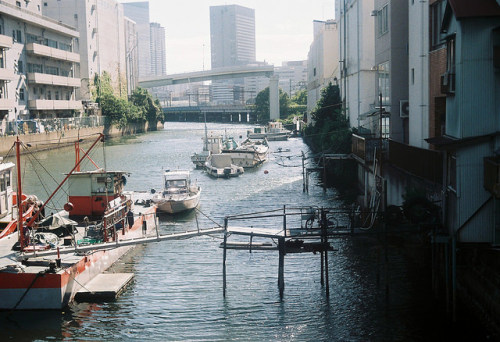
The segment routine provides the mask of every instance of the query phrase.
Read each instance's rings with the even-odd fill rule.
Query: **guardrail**
[[[104,126],[107,117],[99,116],[86,116],[84,117],[64,118],[42,119],[14,120],[16,121],[0,121],[0,136],[23,134],[46,133],[74,129],[95,127]]]

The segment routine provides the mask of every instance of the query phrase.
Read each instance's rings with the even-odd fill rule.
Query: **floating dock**
[[[133,273],[103,273],[98,275],[78,291],[75,296],[75,300],[79,302],[89,302],[111,300],[116,299],[133,279],[134,275]]]

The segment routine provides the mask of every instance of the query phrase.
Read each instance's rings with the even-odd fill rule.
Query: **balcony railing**
[[[77,110],[82,109],[82,105],[81,101],[65,100],[44,100],[38,99],[40,100],[29,100],[29,109],[36,110]]]
[[[0,68],[0,80],[5,80],[10,81],[14,80],[15,75],[13,70],[4,68]]]
[[[7,121],[5,127],[5,131],[0,131],[0,135],[30,134],[41,133],[46,133],[65,130],[83,128],[96,127],[103,126],[106,120],[106,117],[98,116],[88,116],[84,117],[66,118],[42,119],[35,119],[11,121]]]
[[[364,137],[353,134],[352,137],[352,153],[358,157],[366,163],[373,163],[375,157],[375,149],[379,152],[381,152],[380,148],[381,144],[381,138],[376,138]]]
[[[34,43],[30,43],[26,45],[27,52],[34,55],[39,56],[47,57],[64,61],[78,63],[80,62],[80,55],[76,53],[60,49],[55,48],[40,44]]]
[[[13,40],[11,36],[3,35],[0,34],[0,47],[2,48],[6,48],[10,49],[11,48],[13,44]]]
[[[443,155],[438,151],[414,147],[391,140],[389,140],[389,161],[392,165],[404,170],[413,175],[420,177],[436,184],[442,184],[443,178]]]
[[[28,79],[29,83],[38,84],[53,85],[58,86],[77,87],[81,87],[81,82],[79,78],[66,77],[62,76],[48,74],[38,73],[28,73]]]

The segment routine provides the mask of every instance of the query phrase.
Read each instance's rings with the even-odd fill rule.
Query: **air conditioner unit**
[[[407,100],[400,100],[400,118],[408,118],[409,116],[409,101]]]

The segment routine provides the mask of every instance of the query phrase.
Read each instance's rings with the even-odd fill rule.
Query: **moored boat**
[[[174,214],[182,212],[196,208],[199,204],[201,192],[201,188],[191,181],[190,172],[187,170],[176,170],[172,171],[168,170],[164,172],[163,177],[164,187],[162,192],[153,195],[152,202],[156,204],[159,211]]]
[[[223,140],[222,136],[204,136],[204,143],[203,150],[199,153],[194,153],[191,157],[192,162],[194,163],[196,168],[204,168],[206,162],[208,157],[212,154],[217,154],[221,153],[223,144]]]
[[[11,234],[0,240],[0,309],[12,310],[29,309],[61,309],[73,300],[77,292],[85,287],[88,282],[111,266],[117,260],[133,247],[129,246],[119,246],[119,241],[139,237],[153,229],[155,222],[156,206],[133,204],[139,202],[137,198],[141,194],[122,191],[125,182],[123,176],[125,172],[109,172],[102,170],[74,173],[84,158],[88,156],[88,151],[82,158],[78,158],[75,166],[45,203],[50,201],[54,194],[68,180],[68,195],[78,204],[66,203],[64,216],[76,218],[85,215],[86,219],[80,222],[70,234],[60,240],[54,233],[37,233],[37,222],[44,205],[26,222],[22,218],[18,223],[19,234]],[[83,241],[91,225],[98,234],[95,242],[110,243],[105,249],[94,250],[89,253],[77,253],[79,242]],[[70,253],[59,255],[59,249],[51,255],[40,257],[36,253],[43,250],[54,250],[61,242],[66,245],[74,245]],[[20,176],[18,176],[18,192],[21,193]],[[23,210],[19,207],[19,217],[24,218]],[[20,175],[20,163],[18,157],[18,175]],[[16,142],[18,150],[21,142]]]
[[[236,177],[244,173],[244,168],[240,166],[234,165],[232,159],[232,155],[227,153],[221,154],[212,154],[207,160],[205,164],[205,169],[208,174],[213,177],[218,178],[225,178]]]
[[[251,131],[246,132],[249,139],[261,139],[265,138],[269,141],[282,141],[286,140],[290,137],[291,133],[290,131],[284,128],[282,122],[269,122],[267,126],[256,127]]]
[[[267,160],[269,149],[269,147],[266,139],[265,139],[254,141],[256,140],[247,139],[236,147],[229,149],[224,149],[222,154],[229,154],[232,160],[232,164],[246,168],[251,168],[261,164]]]

